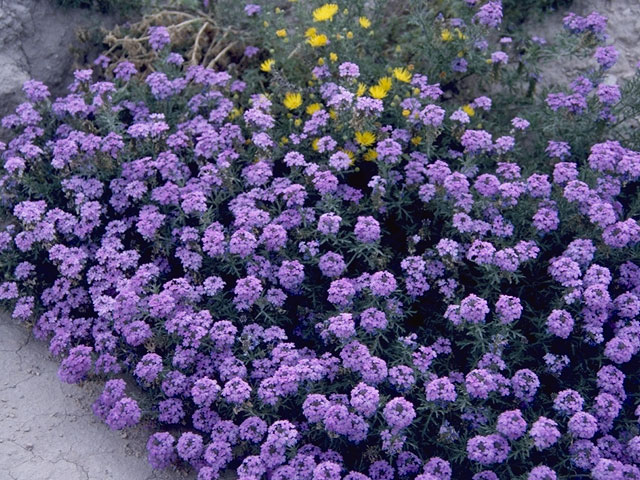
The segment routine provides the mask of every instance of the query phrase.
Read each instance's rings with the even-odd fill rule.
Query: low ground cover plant
[[[152,419],[157,429],[147,443],[149,462],[157,469],[180,463],[196,468],[200,480],[214,479],[231,467],[241,479],[386,480],[640,478],[640,452],[637,355],[640,349],[640,225],[640,154],[619,141],[630,108],[619,86],[602,82],[618,53],[604,43],[605,17],[568,15],[563,43],[593,56],[592,67],[568,86],[538,93],[535,61],[553,52],[543,39],[517,40],[500,35],[501,3],[468,1],[404,11],[413,30],[399,30],[383,9],[356,1],[347,5],[295,2],[241,5],[253,43],[227,71],[208,69],[171,48],[171,28],[150,26],[147,42],[157,58],[143,76],[133,62],[100,58],[95,69],[78,70],[68,96],[52,100],[45,85],[33,80],[24,85],[28,100],[1,122],[13,135],[3,148],[2,202],[10,221],[0,236],[1,300],[62,358],[58,376],[66,383],[101,377],[106,385],[92,409],[114,430]],[[123,378],[133,377],[143,393],[131,393]]]

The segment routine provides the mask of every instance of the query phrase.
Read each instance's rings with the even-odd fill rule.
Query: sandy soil
[[[92,414],[91,405],[100,392],[100,384],[88,382],[83,385],[62,384],[57,378],[57,362],[51,357],[44,343],[34,340],[22,325],[17,324],[3,314],[0,319],[0,480],[188,480],[196,477],[173,470],[153,471],[147,463],[145,445],[151,429],[143,426],[123,432],[113,431]]]
[[[620,54],[617,62],[607,73],[606,83],[615,83],[632,76],[636,71],[636,65],[640,60],[640,48],[638,44],[638,36],[640,32],[640,2],[636,0],[575,0],[570,9],[563,9],[545,16],[542,22],[532,22],[525,25],[525,29],[532,34],[536,34],[550,40],[563,29],[562,20],[567,12],[571,11],[583,16],[595,11],[608,17],[607,30],[608,38],[607,43],[615,46]],[[543,69],[543,82],[547,84],[555,84],[566,83],[567,79],[572,80],[580,70],[586,66],[596,66],[595,61],[571,60],[561,59],[556,62],[552,62]]]

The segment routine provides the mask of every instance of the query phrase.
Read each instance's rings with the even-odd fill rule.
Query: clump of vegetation
[[[622,87],[603,82],[618,53],[604,43],[605,17],[568,15],[559,42],[512,38],[503,33],[503,6],[497,1],[405,2],[390,16],[386,2],[289,2],[240,5],[223,1],[183,12],[161,11],[117,37],[94,69],[78,70],[68,96],[52,100],[45,85],[33,80],[24,85],[29,100],[1,121],[13,138],[2,149],[2,199],[10,224],[0,235],[1,300],[62,358],[58,376],[67,383],[96,377],[106,383],[93,411],[113,429],[125,429],[147,418],[158,426],[147,445],[150,464],[159,469],[176,463],[197,468],[199,480],[212,480],[231,467],[241,479],[387,480],[514,479],[523,480],[640,478],[640,445],[636,363],[640,349],[640,197],[640,154],[624,142],[638,106],[623,94],[636,90],[639,77]],[[541,91],[535,80],[541,60],[568,52],[592,59],[592,66],[568,85]],[[124,374],[133,375],[144,393],[135,397],[125,389]]]

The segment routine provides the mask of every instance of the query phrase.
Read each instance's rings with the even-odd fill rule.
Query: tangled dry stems
[[[109,47],[105,54],[112,59],[112,65],[116,65],[118,60],[125,59],[134,63],[139,71],[149,73],[155,71],[153,64],[157,56],[148,43],[149,38],[148,29],[153,26],[164,26],[169,29],[172,39],[172,44],[175,50],[185,54],[186,62],[191,65],[200,65],[210,68],[217,66],[224,67],[229,64],[231,55],[241,42],[229,39],[231,34],[237,37],[241,34],[237,29],[222,26],[209,14],[200,10],[192,12],[164,9],[145,16],[140,21],[124,26],[118,26],[106,33],[103,41]]]

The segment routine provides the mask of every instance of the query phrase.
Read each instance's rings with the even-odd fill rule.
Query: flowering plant
[[[61,359],[59,379],[75,383],[92,376],[106,381],[93,411],[116,430],[153,418],[159,427],[147,443],[150,464],[159,469],[180,461],[196,468],[200,480],[213,479],[232,466],[242,480],[308,478],[319,480],[498,478],[556,479],[589,472],[594,479],[640,478],[637,394],[638,372],[634,367],[640,345],[639,187],[640,154],[612,138],[620,90],[601,83],[615,52],[595,50],[599,69],[539,101],[530,93],[525,111],[515,116],[507,92],[468,99],[457,87],[473,74],[491,77],[495,86],[531,89],[506,40],[489,53],[488,31],[501,27],[500,2],[459,4],[461,16],[435,22],[422,40],[448,45],[454,41],[469,54],[435,61],[427,75],[409,64],[367,62],[369,29],[385,22],[356,1],[347,12],[336,4],[312,5],[304,31],[276,24],[282,18],[253,3],[243,8],[247,16],[276,32],[263,46],[246,52],[254,64],[240,77],[185,62],[171,47],[171,33],[159,26],[149,32],[150,46],[157,54],[156,70],[143,77],[132,62],[122,61],[113,67],[114,78],[93,80],[91,70],[77,70],[69,95],[50,102],[48,88],[34,80],[24,84],[28,100],[1,122],[14,133],[3,149],[2,203],[12,220],[0,236],[0,261],[5,277],[0,297]],[[588,46],[602,40],[604,17],[566,19],[572,35]],[[127,391],[126,374],[132,375],[142,393]]]

